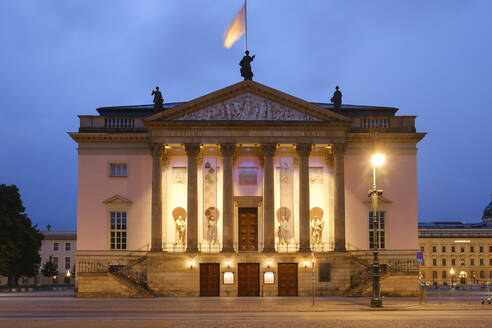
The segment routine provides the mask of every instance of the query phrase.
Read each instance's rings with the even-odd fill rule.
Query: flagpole
[[[249,50],[248,49],[247,42],[247,0],[245,0],[245,49],[246,47],[245,51]]]

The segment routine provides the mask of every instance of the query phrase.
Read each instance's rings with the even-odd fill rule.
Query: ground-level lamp
[[[455,272],[454,268],[452,268],[450,269],[451,279],[451,287],[454,287],[454,278]]]
[[[382,195],[383,191],[377,189],[376,182],[376,168],[384,164],[385,162],[385,154],[375,154],[371,156],[371,160],[373,171],[373,184],[372,189],[369,190],[368,195],[371,199],[373,213],[372,217],[373,225],[373,264],[372,268],[373,272],[373,287],[371,300],[370,305],[372,307],[382,307],[382,303],[380,283],[380,268],[378,256],[379,238],[379,217],[377,212],[378,204],[378,198]]]

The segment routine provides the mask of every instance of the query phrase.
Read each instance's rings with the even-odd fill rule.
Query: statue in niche
[[[278,230],[279,245],[289,244],[290,236],[289,222],[291,214],[290,210],[286,207],[282,207],[277,210],[277,218],[279,225]]]
[[[322,218],[323,214],[323,210],[318,207],[316,207],[310,210],[311,218],[311,239],[312,245],[317,245],[322,243],[322,235],[324,224],[324,222]]]
[[[185,245],[186,241],[186,232],[187,228],[186,223],[186,211],[183,207],[178,207],[174,209],[172,213],[175,220],[176,230],[176,244],[183,245]]]
[[[206,221],[207,227],[207,241],[208,241],[210,245],[215,245],[218,243],[217,232],[217,226],[219,215],[220,215],[218,210],[214,207],[209,207],[205,212]]]

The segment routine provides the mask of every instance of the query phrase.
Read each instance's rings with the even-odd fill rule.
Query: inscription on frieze
[[[223,102],[185,115],[177,118],[174,120],[216,120],[220,121],[223,120],[228,121],[232,120],[275,121],[320,121],[319,119],[295,110],[291,108],[262,97],[248,93],[243,94],[243,95],[229,99]]]

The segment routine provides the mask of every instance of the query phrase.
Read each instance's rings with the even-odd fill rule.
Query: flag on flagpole
[[[224,33],[224,47],[229,48],[246,32],[246,1],[234,19]]]

